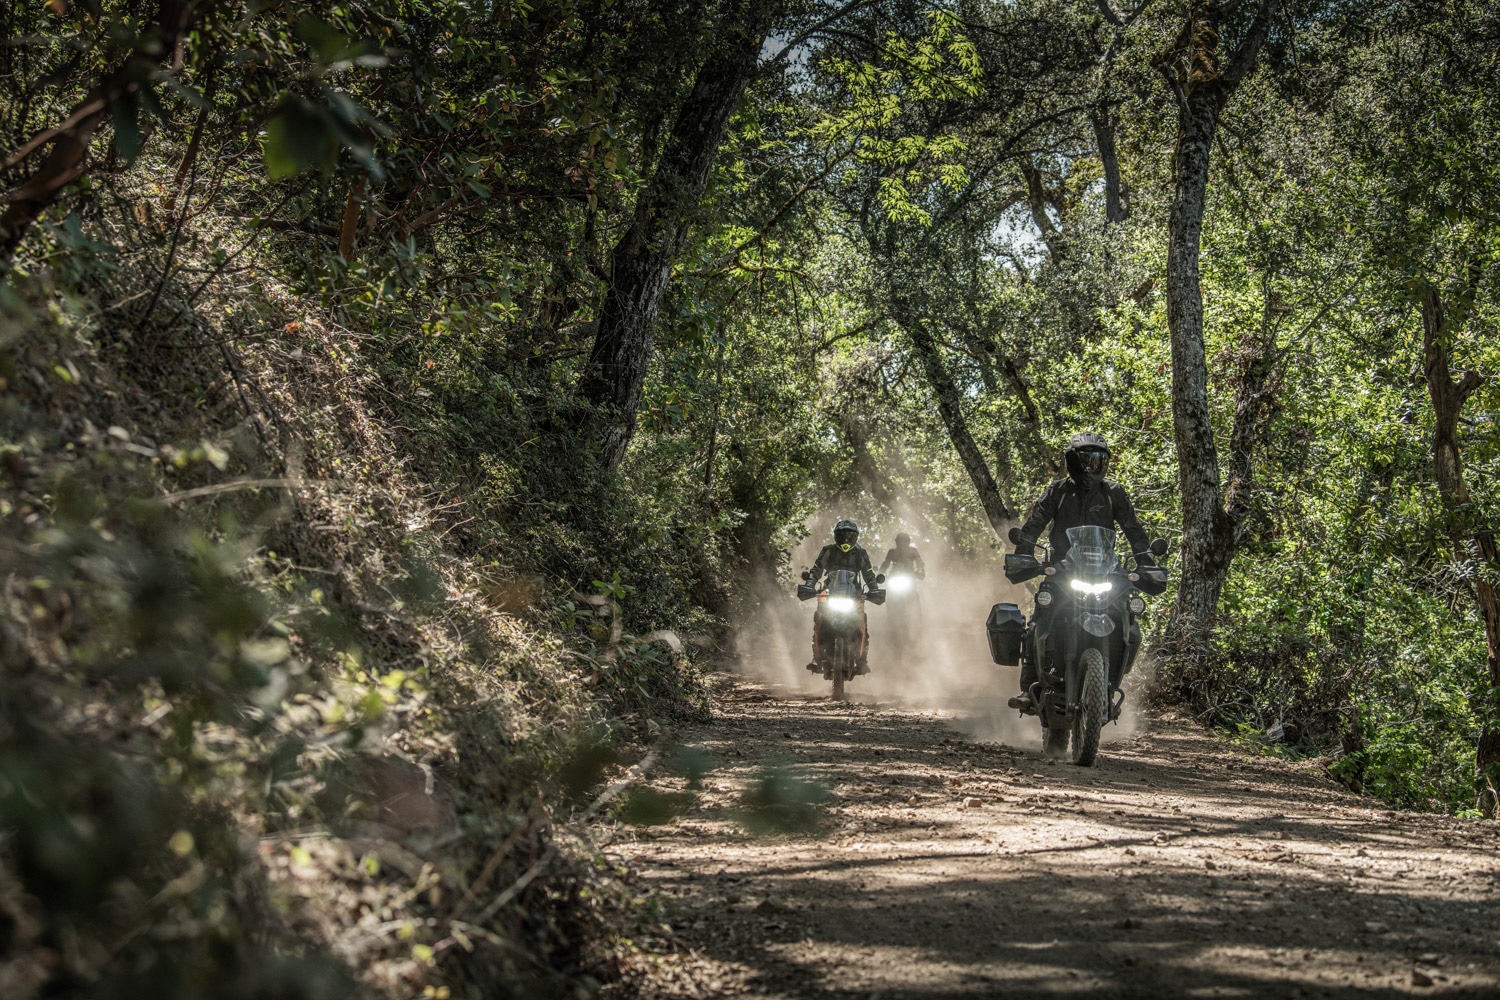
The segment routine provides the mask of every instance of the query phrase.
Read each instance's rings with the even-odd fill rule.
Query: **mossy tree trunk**
[[[754,76],[759,55],[780,8],[780,3],[740,0],[730,8],[680,110],[650,183],[639,197],[632,222],[613,249],[608,284],[589,358],[577,391],[591,407],[590,434],[599,449],[599,462],[610,471],[620,466],[634,433],[654,344],[655,329],[671,280],[673,267],[680,254],[706,187],[730,118]]]
[[[1486,525],[1472,523],[1471,495],[1464,477],[1461,449],[1458,440],[1458,424],[1466,401],[1485,381],[1477,371],[1469,370],[1454,378],[1451,369],[1452,332],[1442,297],[1436,288],[1427,288],[1421,300],[1424,372],[1434,413],[1432,448],[1435,481],[1447,509],[1451,545],[1456,559],[1470,558],[1475,564],[1474,592],[1485,630],[1489,681],[1493,688],[1500,688],[1500,598],[1490,576],[1500,564],[1494,531]],[[1493,819],[1500,804],[1496,783],[1500,781],[1500,734],[1489,714],[1476,749],[1477,808]]]
[[[1237,454],[1231,483],[1223,483],[1210,413],[1200,269],[1200,251],[1210,169],[1210,156],[1220,118],[1229,99],[1255,63],[1277,7],[1276,0],[1262,0],[1254,20],[1234,50],[1227,67],[1220,70],[1220,36],[1226,5],[1210,0],[1194,0],[1177,40],[1159,55],[1157,64],[1178,103],[1178,128],[1174,168],[1175,193],[1169,219],[1166,289],[1172,363],[1173,414],[1183,521],[1179,586],[1168,626],[1169,643],[1179,663],[1193,677],[1206,660],[1213,620],[1248,508],[1249,451]]]

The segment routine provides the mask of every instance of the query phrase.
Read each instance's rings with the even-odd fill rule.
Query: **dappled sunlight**
[[[1478,998],[1500,986],[1500,932],[1486,914],[1500,875],[1500,860],[1476,848],[1489,840],[1488,827],[1438,817],[1392,814],[1338,788],[1316,769],[1239,752],[1177,723],[1127,741],[1089,770],[1046,761],[1029,749],[955,738],[950,719],[903,707],[776,699],[771,689],[740,685],[717,721],[690,736],[724,762],[710,782],[714,787],[678,825],[642,832],[621,852],[675,900],[673,926],[734,988],[776,996],[1081,996],[1102,990],[1122,996],[1292,996],[1299,991],[1341,997],[1403,993],[1425,977],[1434,995]],[[790,767],[831,790],[817,829],[789,836],[753,837],[729,814],[736,788],[772,767]]]

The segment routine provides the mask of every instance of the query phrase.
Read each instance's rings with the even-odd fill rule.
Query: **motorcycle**
[[[874,577],[877,587],[865,590],[859,572],[847,570],[836,570],[828,573],[826,585],[820,588],[812,579],[810,571],[804,571],[797,592],[798,600],[805,601],[816,598],[818,605],[816,616],[819,656],[815,663],[821,667],[824,679],[832,681],[832,700],[844,701],[844,684],[859,674],[869,672],[866,664],[868,639],[864,608],[865,602],[879,606],[885,602],[887,592],[877,586],[886,580],[881,574]]]
[[[884,616],[890,632],[890,645],[897,659],[903,661],[917,652],[917,641],[922,632],[923,606],[918,582],[926,576],[896,566],[886,577],[884,586],[888,596]]]
[[[1144,564],[1127,571],[1116,553],[1116,532],[1096,525],[1068,529],[1069,554],[1057,564],[1042,564],[1033,555],[1008,554],[1005,559],[1005,575],[1015,583],[1041,574],[1045,577],[1035,597],[1036,609],[1051,609],[1045,630],[1034,612],[1028,627],[1015,604],[995,604],[987,624],[993,660],[1008,666],[1026,661],[1036,666],[1038,680],[1029,689],[1030,706],[1013,697],[1010,706],[1038,716],[1043,730],[1043,749],[1046,756],[1067,757],[1078,766],[1091,766],[1096,760],[1103,724],[1118,719],[1124,700],[1121,683],[1132,667],[1142,641],[1138,618],[1145,610],[1144,595],[1159,595],[1167,585],[1166,569]],[[1168,551],[1165,539],[1153,540],[1149,550],[1158,559]],[[1010,541],[1021,544],[1019,529],[1011,528]]]

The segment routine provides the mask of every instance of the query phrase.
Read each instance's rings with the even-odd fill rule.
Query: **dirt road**
[[[668,902],[666,915],[684,966],[663,973],[651,990],[661,995],[881,998],[1056,997],[1354,997],[1389,996],[1500,997],[1500,842],[1495,824],[1393,812],[1341,789],[1312,765],[1296,766],[1236,749],[1182,722],[1159,721],[1134,738],[1108,745],[1092,770],[1042,760],[1035,739],[1020,747],[975,741],[961,733],[963,720],[896,706],[832,704],[725,678],[715,721],[681,737],[716,761],[693,808],[671,825],[641,829],[619,852]],[[831,796],[811,810],[817,825],[801,832],[751,836],[739,820],[743,794],[769,775],[798,775],[821,782]],[[682,779],[656,779],[658,790],[682,789]]]

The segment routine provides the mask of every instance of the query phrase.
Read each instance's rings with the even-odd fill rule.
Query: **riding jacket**
[[[1149,552],[1149,539],[1123,486],[1106,478],[1095,489],[1085,489],[1068,477],[1051,482],[1033,506],[1020,531],[1022,539],[1016,550],[1019,554],[1034,555],[1034,546],[1049,521],[1052,526],[1049,535],[1052,563],[1065,559],[1069,548],[1067,529],[1090,525],[1113,529],[1117,526],[1124,532],[1138,560],[1155,564]]]
[[[903,570],[918,576],[925,575],[925,565],[918,551],[915,546],[909,546],[904,550],[894,547],[889,549],[880,567],[882,572],[888,567],[894,566],[898,570]]]
[[[823,546],[811,571],[811,582],[817,583],[825,573],[843,570],[858,572],[867,587],[874,588],[876,575],[866,550],[859,546],[852,546],[848,552],[844,552],[835,543]]]

